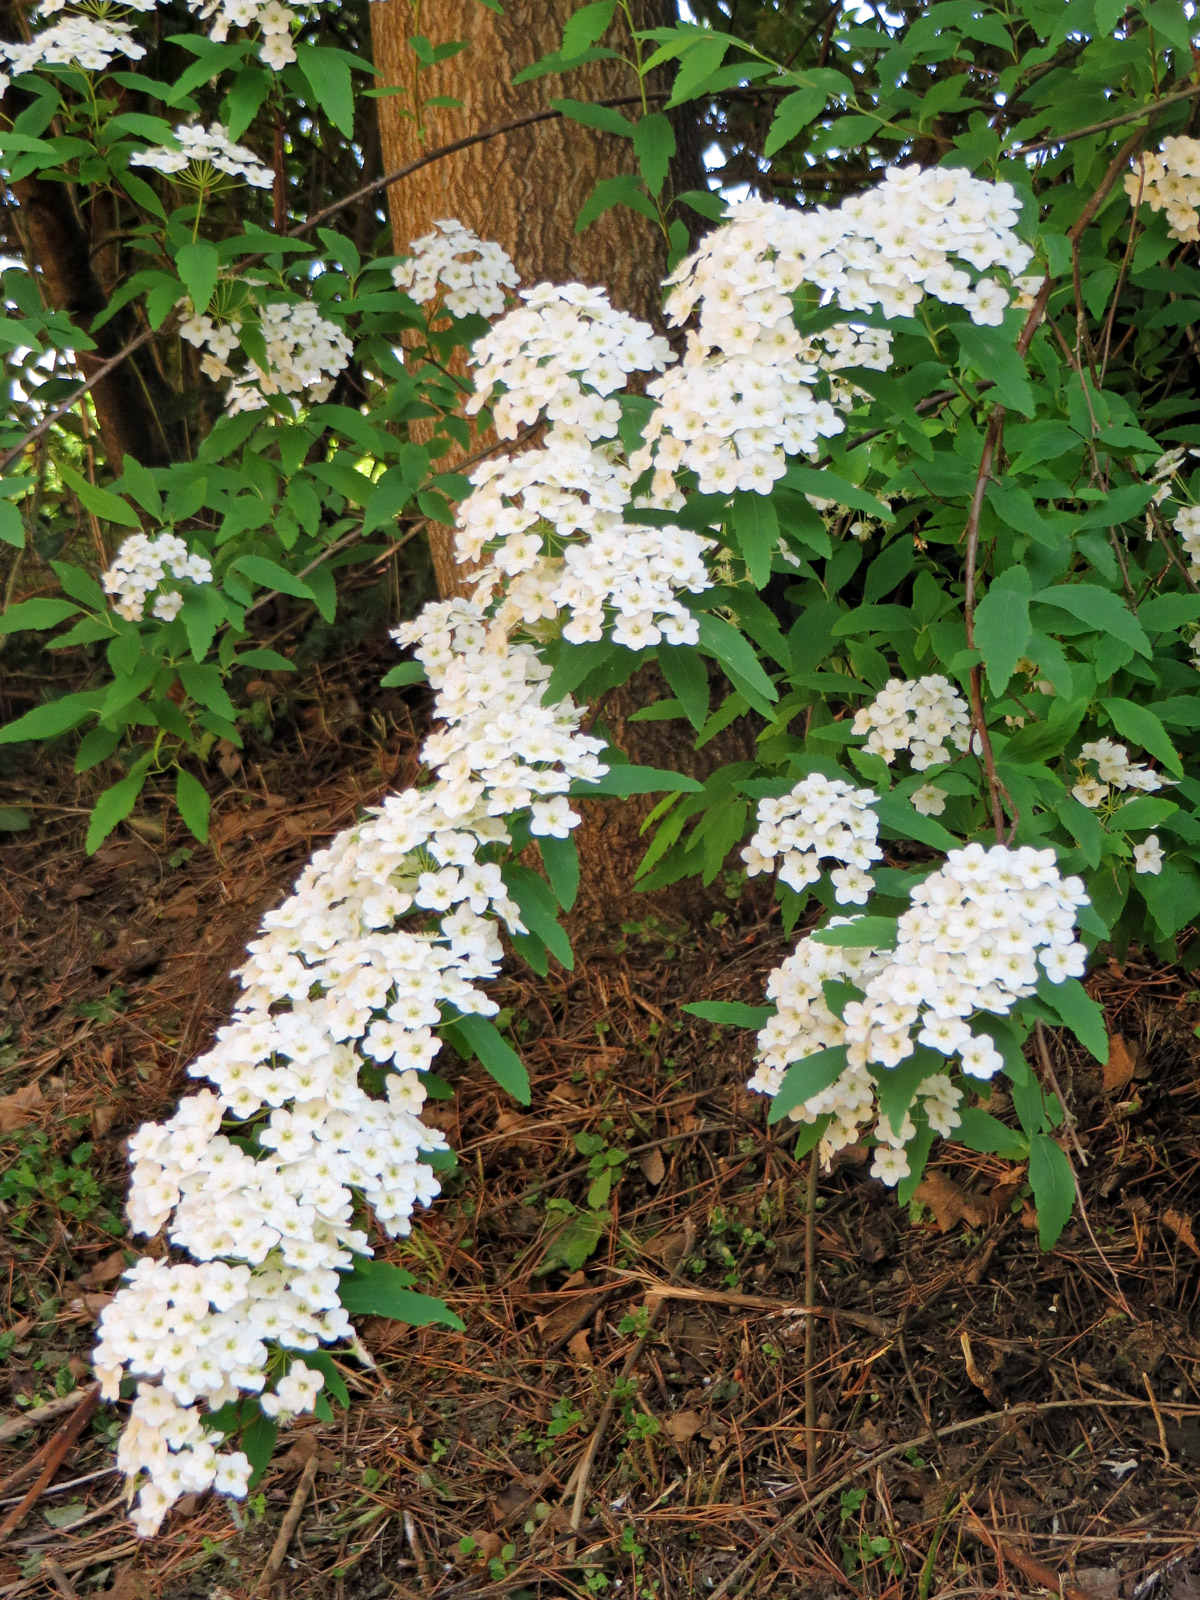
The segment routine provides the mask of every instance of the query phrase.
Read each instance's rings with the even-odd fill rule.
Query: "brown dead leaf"
[[[113,1585],[105,1592],[105,1600],[153,1600],[152,1592],[147,1582],[133,1571],[132,1567],[124,1565],[118,1569]],[[217,1593],[214,1589],[214,1600]]]
[[[91,1114],[91,1128],[93,1136],[98,1139],[102,1138],[108,1134],[121,1115],[121,1106],[119,1102],[109,1101],[101,1104],[94,1108]]]
[[[566,1350],[572,1362],[579,1366],[590,1367],[594,1365],[593,1359],[589,1344],[589,1337],[587,1329],[581,1329],[568,1340]]]
[[[704,1425],[704,1419],[697,1411],[689,1409],[675,1413],[664,1422],[663,1429],[675,1444],[684,1444],[695,1436]]]
[[[113,1299],[115,1295],[96,1291],[84,1293],[71,1298],[65,1305],[64,1314],[71,1320],[94,1321]]]
[[[0,1133],[11,1132],[33,1121],[44,1100],[40,1082],[36,1081],[11,1094],[0,1098]]]
[[[477,1528],[470,1532],[469,1536],[474,1542],[476,1548],[473,1554],[475,1560],[486,1563],[499,1555],[503,1545],[503,1541],[500,1535],[492,1530]]]
[[[172,921],[191,921],[200,916],[200,906],[198,898],[193,894],[185,894],[171,900],[163,906],[160,914],[163,920]]]
[[[531,1497],[530,1491],[520,1483],[514,1481],[491,1500],[491,1507],[494,1518],[501,1527],[510,1519],[526,1509]]]
[[[638,1158],[638,1165],[643,1175],[651,1186],[656,1187],[662,1183],[666,1174],[666,1167],[662,1151],[656,1149],[642,1153]]]
[[[116,1249],[79,1278],[78,1283],[86,1289],[99,1289],[118,1279],[127,1267],[123,1249]]]
[[[974,1196],[963,1190],[946,1175],[936,1170],[926,1173],[913,1196],[933,1212],[936,1225],[940,1232],[947,1232],[962,1221],[973,1227],[981,1226],[988,1218],[987,1208]]]
[[[1134,1077],[1140,1053],[1135,1046],[1132,1052],[1122,1033],[1110,1034],[1108,1058],[1102,1069],[1103,1090],[1108,1093],[1116,1093],[1123,1089]]]
[[[1172,1208],[1167,1208],[1163,1214],[1163,1222],[1192,1253],[1200,1257],[1200,1245],[1197,1241],[1192,1220],[1184,1214]]]

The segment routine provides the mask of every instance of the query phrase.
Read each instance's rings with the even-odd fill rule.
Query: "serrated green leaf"
[[[34,598],[11,605],[0,614],[0,636],[22,631],[45,631],[70,617],[78,614],[79,608],[70,602],[54,598]]]
[[[1074,1173],[1069,1160],[1062,1148],[1045,1133],[1036,1133],[1030,1139],[1029,1162],[1029,1178],[1037,1211],[1039,1247],[1043,1250],[1050,1250],[1057,1241],[1072,1213],[1076,1196]]]
[[[197,314],[203,315],[207,311],[219,277],[220,261],[216,246],[202,239],[188,243],[181,247],[175,256],[175,264]]]
[[[355,1316],[379,1316],[403,1322],[415,1327],[441,1325],[463,1332],[466,1324],[439,1299],[419,1292],[410,1287],[413,1281],[410,1274],[390,1264],[363,1257],[357,1257],[352,1271],[341,1276],[338,1295],[344,1310]]]
[[[145,766],[139,763],[140,770],[136,768],[119,781],[102,792],[91,812],[86,836],[85,847],[88,854],[93,854],[116,827],[131,813],[144,785],[147,774]]]
[[[528,1105],[532,1097],[527,1070],[520,1058],[492,1023],[481,1016],[469,1014],[456,1018],[447,1031],[450,1036],[458,1035],[467,1047],[467,1053],[475,1056],[502,1088],[521,1104]]]
[[[210,798],[203,785],[190,773],[179,767],[176,782],[176,803],[180,816],[193,835],[202,842],[207,842],[209,831]]]
[[[1007,686],[1020,659],[1027,653],[1031,632],[1029,606],[1032,589],[1030,576],[1024,567],[1009,567],[997,577],[976,609],[974,623],[976,644],[983,656],[989,687],[993,694],[1000,695]]]
[[[645,115],[634,125],[632,137],[633,147],[646,188],[656,197],[660,194],[672,159],[677,151],[674,127],[663,112],[652,112]]]
[[[1038,996],[1100,1063],[1106,1062],[1109,1054],[1109,1040],[1102,1007],[1090,997],[1078,979],[1069,978],[1054,984],[1043,971],[1039,976],[1037,987]]]
[[[757,1030],[761,1029],[775,1012],[774,1006],[757,1006],[739,1002],[702,1002],[682,1004],[681,1010],[706,1021]]]
[[[321,110],[348,140],[354,135],[354,96],[351,67],[341,51],[300,43],[295,46],[297,64],[312,89],[315,109]]]
[[[569,834],[566,838],[557,838],[550,836],[540,836],[538,840],[543,863],[552,889],[560,905],[567,911],[571,910],[577,896],[580,879],[580,867],[577,847],[573,835]]]
[[[778,1092],[772,1100],[768,1118],[768,1124],[774,1124],[784,1119],[793,1108],[800,1106],[833,1084],[847,1068],[846,1050],[844,1045],[823,1049],[791,1065],[785,1073]]]
[[[1160,761],[1174,774],[1181,777],[1184,771],[1182,760],[1158,716],[1148,708],[1121,698],[1106,698],[1101,703],[1117,731],[1124,737],[1139,745]]]

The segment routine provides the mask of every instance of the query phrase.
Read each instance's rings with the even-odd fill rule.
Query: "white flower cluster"
[[[217,323],[208,315],[198,315],[194,310],[180,323],[180,335],[197,348],[205,347],[207,352],[199,365],[212,381],[234,378],[226,394],[226,409],[229,415],[266,408],[268,395],[303,396],[306,402],[317,404],[331,395],[337,375],[345,368],[353,352],[353,343],[336,323],[322,317],[311,303],[266,302],[258,307],[260,329],[266,345],[268,364],[266,371],[252,360],[236,374],[226,360],[239,342],[240,320]]]
[[[441,295],[446,310],[459,317],[475,314],[491,317],[502,314],[506,305],[505,288],[514,288],[520,281],[511,258],[498,243],[482,240],[470,229],[453,219],[434,222],[434,231],[412,242],[410,258],[392,268],[392,278],[397,287],[409,292],[415,300],[426,304]]]
[[[226,40],[232,27],[257,28],[260,35],[259,56],[264,64],[276,70],[295,62],[297,58],[293,40],[293,31],[302,19],[300,13],[312,11],[314,0],[307,0],[303,6],[281,4],[279,0],[187,0],[189,8],[204,20],[211,20],[209,36],[220,43]]]
[[[271,188],[273,181],[272,170],[261,163],[253,151],[232,141],[223,124],[215,121],[206,128],[179,124],[173,132],[178,148],[166,145],[151,147],[130,157],[130,164],[149,167],[166,174],[176,174],[189,169],[189,178],[196,186],[212,188],[212,171],[235,177],[244,177],[250,185],[261,188]]]
[[[137,60],[145,55],[145,48],[137,42],[130,24],[119,21],[82,15],[69,15],[60,22],[37,32],[28,43],[0,41],[0,93],[6,91],[12,79],[43,66],[76,66],[88,72],[103,71],[118,55]]]
[[[152,538],[139,532],[123,540],[110,567],[102,574],[101,584],[107,594],[114,597],[112,609],[127,621],[139,621],[143,618],[146,598],[167,575],[196,584],[206,584],[212,582],[212,567],[207,557],[189,552],[186,542],[175,534],[164,533]],[[167,587],[156,594],[151,613],[162,621],[172,621],[184,604],[183,592]]]
[[[673,273],[667,311],[673,325],[682,325],[698,307],[698,323],[682,365],[648,386],[661,405],[646,431],[647,447],[634,464],[649,464],[650,453],[662,468],[694,470],[702,491],[756,490],[765,494],[786,469],[785,455],[811,452],[845,426],[834,405],[815,397],[821,367],[890,364],[890,343],[852,325],[803,340],[793,321],[794,293],[807,283],[850,314],[879,306],[888,317],[911,315],[925,295],[965,307],[976,324],[1001,324],[1010,293],[995,277],[972,278],[961,262],[982,273],[998,267],[1010,276],[1021,273],[1033,254],[1014,232],[1019,206],[1010,185],[985,183],[962,169],[889,168],[883,183],[837,207],[800,210],[755,199],[730,206],[729,218]]]
[[[834,1117],[823,1143],[826,1155],[850,1142],[872,1111],[872,1080],[911,1057],[918,1046],[957,1061],[967,1075],[989,1079],[1004,1063],[989,1033],[973,1031],[970,1022],[977,1012],[1007,1015],[1018,999],[1034,994],[1040,970],[1054,983],[1084,974],[1086,956],[1074,933],[1077,908],[1087,902],[1081,880],[1060,877],[1053,851],[972,844],[949,853],[944,866],[910,891],[911,907],[898,918],[895,950],[839,948],[806,938],[770,980],[767,993],[780,1007],[759,1035],[759,1065],[749,1087],[774,1095],[788,1066],[826,1047],[846,1047],[847,1068],[834,1085],[792,1111],[793,1118],[810,1122],[827,1113]],[[916,1131],[910,1114],[897,1129],[880,1117],[875,1130],[880,1146],[872,1172],[892,1184],[910,1171],[904,1148]],[[938,1071],[919,1089],[933,1130],[947,1134],[955,1124],[958,1093]],[[831,977],[849,980],[863,996],[846,1002],[840,1020],[827,1003],[821,984]]]
[[[634,372],[660,371],[672,355],[647,325],[612,308],[603,292],[578,285],[541,285],[522,293],[528,305],[507,315],[475,345],[476,386],[466,410],[476,413],[500,389],[493,411],[497,432],[505,438],[545,416],[551,424],[539,448],[483,463],[472,475],[473,492],[458,509],[457,559],[476,562],[487,551],[492,565],[481,577],[484,588],[506,582],[494,614],[501,626],[531,626],[567,615],[562,635],[573,644],[600,639],[608,629],[616,642],[636,651],[667,643],[694,644],[699,624],[677,595],[707,589],[711,582],[704,558],[714,541],[696,532],[674,526],[653,528],[637,523],[637,508],[669,509],[680,502],[671,480],[665,497],[634,498],[637,473],[622,457],[617,440],[622,408],[616,394]]]
[[[1200,579],[1200,506],[1185,505],[1180,508],[1175,517],[1172,525],[1175,531],[1179,533],[1184,550],[1188,558],[1188,574],[1194,579]]]
[[[1136,158],[1133,171],[1126,175],[1124,181],[1126,192],[1135,205],[1140,201],[1149,205],[1153,213],[1165,211],[1170,237],[1191,242],[1200,240],[1200,139],[1182,136],[1164,138],[1158,153],[1143,153]]]
[[[871,789],[855,789],[845,781],[812,774],[799,781],[787,795],[762,799],[757,808],[757,830],[741,853],[750,877],[773,869],[779,857],[778,878],[799,894],[821,877],[823,859],[842,863],[830,873],[838,903],[865,904],[875,883],[866,870],[884,854],[878,844],[878,817],[871,808],[879,799]]]
[[[1128,747],[1105,737],[1081,745],[1079,761],[1096,763],[1096,775],[1086,774],[1072,789],[1073,797],[1089,809],[1097,809],[1109,799],[1113,791],[1133,790],[1143,793],[1151,793],[1172,782],[1149,767],[1130,761]]]
[[[513,645],[478,604],[457,599],[432,605],[397,636],[415,645],[437,691],[434,713],[444,725],[422,747],[434,784],[398,793],[311,859],[289,900],[266,916],[241,974],[242,994],[231,1022],[189,1071],[216,1086],[187,1098],[166,1124],[144,1126],[131,1141],[130,1222],[138,1233],[166,1233],[198,1265],[140,1262],[103,1315],[95,1366],[110,1399],[126,1374],[144,1380],[120,1459],[127,1471],[143,1474],[136,1520],[140,1532],[152,1532],[179,1494],[200,1487],[245,1492],[245,1458],[217,1451],[197,1412],[251,1393],[271,1416],[311,1409],[320,1380],[300,1362],[282,1376],[280,1350],[305,1351],[352,1334],[338,1295],[339,1273],[370,1248],[360,1225],[363,1201],[390,1234],[407,1233],[413,1208],[438,1193],[438,1178],[421,1156],[444,1147],[444,1137],[418,1120],[426,1093],[419,1076],[441,1048],[435,1028],[450,1016],[498,1010],[477,986],[495,975],[502,955],[496,920],[525,931],[490,848],[510,841],[504,818],[528,809],[533,832],[563,837],[580,820],[565,796],[571,783],[601,777],[603,741],[579,733],[580,711],[569,702],[545,703],[546,668],[531,645]],[[361,1068],[387,1069],[386,1098],[376,1097],[362,1081]]]
[[[890,679],[872,702],[856,711],[852,729],[856,735],[869,735],[865,747],[891,765],[902,751],[907,753],[913,770],[920,772],[950,760],[947,741],[961,754],[970,747],[971,729],[969,709],[960,692],[942,675],[934,674],[914,680]],[[924,787],[933,792],[931,810],[945,796],[932,783]]]
[[[888,954],[870,949],[826,945],[806,936],[768,980],[767,995],[778,1007],[758,1037],[758,1067],[748,1087],[774,1097],[789,1066],[827,1048],[842,1048],[850,1042],[847,1027],[827,1002],[823,986],[828,980],[847,982],[862,990],[887,966]],[[809,1124],[824,1116],[831,1118],[819,1142],[822,1158],[828,1163],[834,1153],[859,1140],[861,1127],[872,1122],[878,1143],[871,1174],[893,1184],[908,1173],[904,1147],[915,1131],[910,1112],[898,1130],[876,1111],[876,1083],[864,1061],[855,1059],[832,1084],[792,1110],[789,1118]],[[917,1086],[916,1097],[935,1131],[947,1137],[960,1122],[957,1108],[964,1095],[946,1072],[932,1070]],[[833,918],[829,927],[845,926],[851,919]]]

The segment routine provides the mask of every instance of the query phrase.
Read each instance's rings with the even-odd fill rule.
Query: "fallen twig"
[[[318,1465],[317,1455],[315,1451],[304,1466],[301,1477],[259,1580],[258,1591],[267,1593],[282,1567],[289,1545],[297,1530],[305,1504],[314,1482]]]
[[[100,1401],[100,1387],[98,1383],[92,1385],[77,1401],[76,1408],[62,1428],[37,1453],[30,1462],[13,1474],[5,1488],[21,1481],[42,1462],[41,1467],[28,1491],[0,1525],[0,1544],[4,1541],[21,1523],[62,1464],[70,1449],[97,1411]]]
[[[66,1395],[57,1397],[20,1415],[0,1422],[0,1444],[32,1428],[72,1410],[79,1402],[78,1390]],[[50,1052],[51,1064],[59,1059],[63,1051]],[[0,1493],[4,1490],[5,1485],[0,1485]]]

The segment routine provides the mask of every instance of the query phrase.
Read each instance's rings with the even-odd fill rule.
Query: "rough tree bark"
[[[598,180],[632,170],[628,141],[560,119],[538,123],[441,159],[388,191],[395,246],[400,252],[441,218],[454,218],[507,249],[525,283],[578,281],[606,287],[615,305],[657,323],[667,248],[655,224],[623,207],[611,209],[581,234],[574,233],[575,218]],[[578,0],[507,0],[502,16],[471,0],[384,0],[371,6],[374,56],[383,84],[412,90],[413,56],[407,40],[418,29],[436,45],[467,36],[470,47],[421,75],[421,97],[450,96],[462,102],[462,109],[434,108],[425,115],[425,141],[419,140],[408,94],[378,100],[384,170],[396,170],[427,150],[473,132],[515,120],[563,96],[595,101],[638,94],[637,76],[620,60],[596,61],[567,75],[551,75],[515,88],[510,81],[520,70],[559,47],[564,23],[578,8]],[[433,569],[443,596],[461,587],[447,530],[432,531]],[[635,15],[645,27],[678,20],[674,0],[637,0]],[[700,168],[693,141],[680,140],[683,159],[690,169],[676,187],[695,186]],[[609,32],[616,48],[622,45],[619,22]]]
[[[655,225],[624,208],[614,208],[579,235],[574,219],[598,180],[632,170],[628,142],[564,120],[542,122],[442,159],[392,188],[389,203],[398,252],[440,218],[452,217],[505,246],[526,283],[578,281],[607,288],[615,305],[659,324],[667,248]],[[636,76],[622,61],[596,61],[563,77],[551,75],[514,89],[512,75],[559,47],[564,23],[579,7],[579,0],[506,0],[503,16],[463,0],[421,0],[419,30],[436,44],[469,36],[470,47],[422,76],[422,93],[460,99],[463,109],[431,111],[423,146],[401,95],[379,100],[384,171],[395,170],[426,150],[477,130],[508,122],[564,96],[591,101],[637,94]],[[646,847],[638,828],[653,801],[584,804],[584,824],[577,836],[583,873],[573,924],[581,928],[628,915],[634,870]],[[697,756],[682,723],[629,724],[628,714],[665,690],[653,665],[630,688],[608,695],[594,713],[634,762],[703,774],[745,753],[740,747],[742,722]],[[371,7],[375,61],[384,83],[411,87],[413,65],[407,38],[416,31],[413,0],[386,0]],[[672,176],[675,191],[702,186],[698,126],[684,121],[676,126],[680,155]],[[449,530],[433,529],[431,542],[435,577],[444,596],[462,585]],[[635,14],[642,27],[678,21],[675,0],[637,0]],[[691,886],[653,899],[663,912],[687,912],[693,892]],[[608,37],[621,44],[617,26]]]

